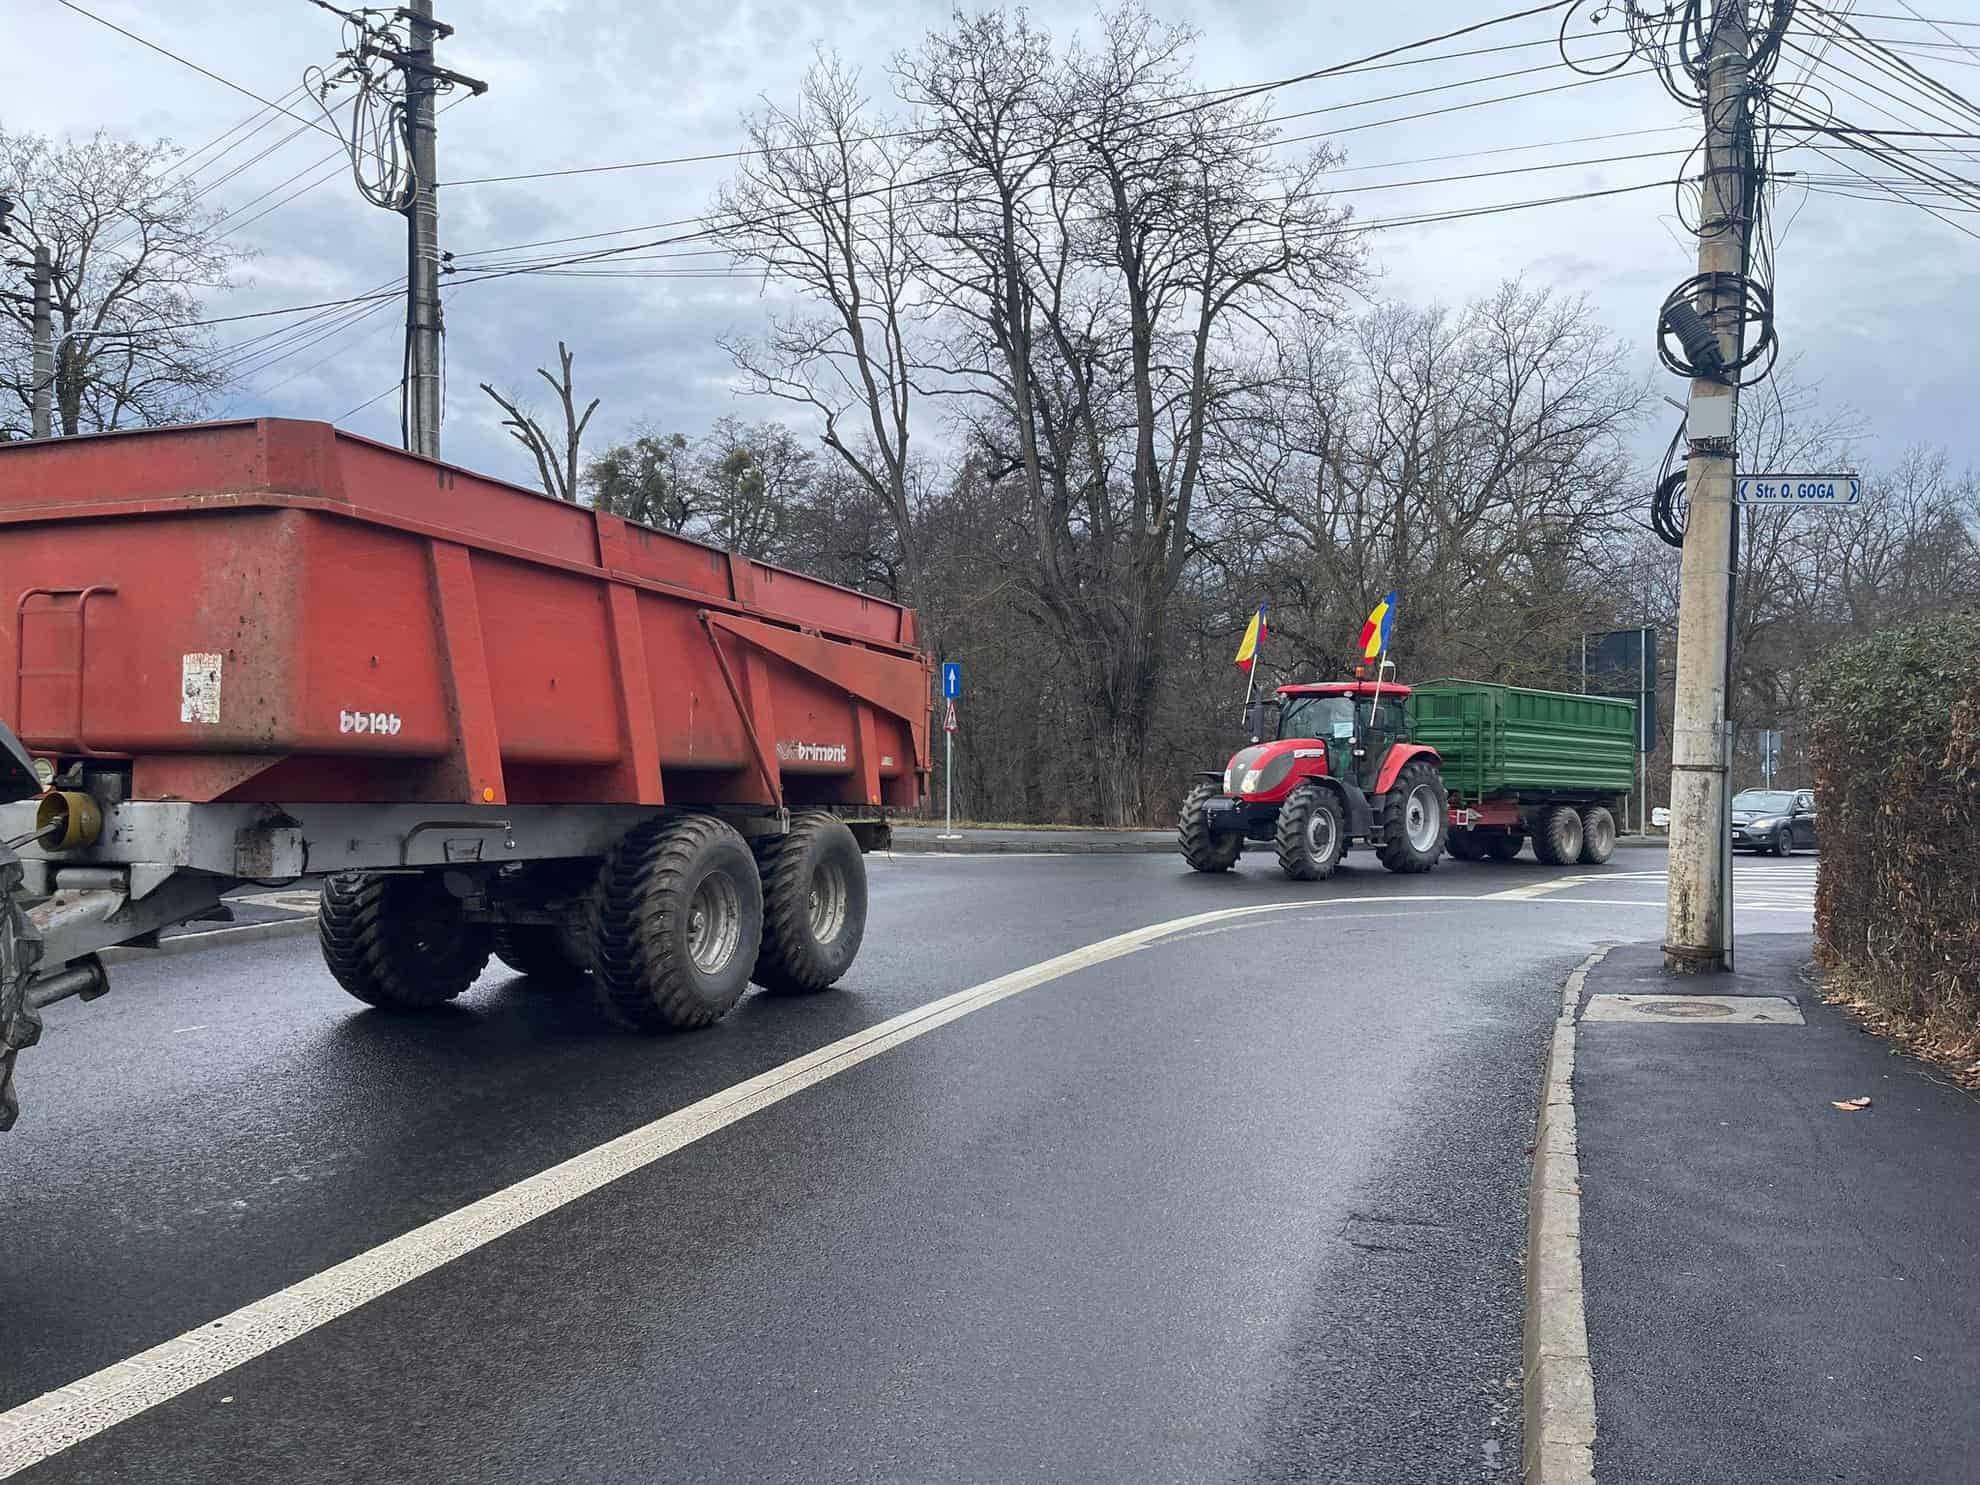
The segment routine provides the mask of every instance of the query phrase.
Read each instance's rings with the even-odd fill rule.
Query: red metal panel
[[[15,660],[0,697],[30,747],[73,756],[87,746],[131,761],[141,798],[529,800],[906,805],[918,800],[928,767],[927,660],[912,649],[913,614],[898,606],[309,424],[265,420],[0,447],[0,656]]]

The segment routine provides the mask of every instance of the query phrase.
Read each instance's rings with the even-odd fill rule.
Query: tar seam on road
[[[1600,945],[1568,976],[1550,1042],[1530,1179],[1524,1351],[1524,1478],[1527,1485],[1592,1485],[1596,1414],[1582,1283],[1579,1168],[1572,1086],[1578,1004],[1586,976],[1614,945]]]
[[[913,1039],[1011,996],[1209,924],[1272,913],[1385,903],[1474,902],[1487,899],[1465,894],[1414,894],[1258,904],[1194,914],[1122,933],[937,999],[796,1058],[592,1148],[184,1334],[0,1414],[0,1478],[5,1478],[185,1393],[727,1126]]]

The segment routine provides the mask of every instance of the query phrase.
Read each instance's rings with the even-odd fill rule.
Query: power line
[[[153,51],[158,53],[275,111],[325,133],[331,133],[322,124],[296,113],[215,72],[92,12],[71,0],[57,0],[66,8],[124,36]]]

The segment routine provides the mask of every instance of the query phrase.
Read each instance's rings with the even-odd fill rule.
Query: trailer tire
[[[1581,812],[1583,830],[1579,859],[1582,864],[1598,865],[1606,863],[1611,857],[1616,845],[1617,834],[1613,815],[1606,807],[1592,806]]]
[[[1329,787],[1309,782],[1296,788],[1280,807],[1275,830],[1275,845],[1280,866],[1289,878],[1300,881],[1322,881],[1332,876],[1343,854],[1346,841],[1345,826],[1339,801]]]
[[[826,990],[848,972],[861,946],[867,909],[867,886],[862,853],[850,828],[829,812],[811,812],[793,817],[787,834],[761,838],[755,846],[763,893],[763,933],[750,979],[774,994],[807,994]]]
[[[1393,872],[1411,874],[1432,871],[1443,852],[1448,825],[1448,796],[1435,763],[1420,757],[1404,765],[1385,799],[1377,853],[1382,865]]]
[[[1523,834],[1512,832],[1493,834],[1485,839],[1486,851],[1493,860],[1501,862],[1510,862],[1518,857],[1526,842]]]
[[[647,822],[628,833],[606,859],[588,907],[594,990],[606,1016],[622,1026],[643,1031],[698,1028],[712,1024],[730,1011],[746,989],[762,937],[762,890],[753,854],[736,830],[713,816],[689,815]]]
[[[1229,871],[1239,858],[1243,838],[1241,832],[1213,833],[1208,829],[1206,802],[1222,793],[1217,786],[1205,781],[1192,786],[1179,810],[1178,840],[1180,849],[1186,861],[1195,871],[1206,873],[1219,873]]]
[[[506,966],[536,983],[547,987],[569,984],[589,973],[589,965],[576,951],[565,928],[554,924],[507,924],[497,925],[493,931],[493,954]]]
[[[382,1010],[401,1011],[429,1010],[457,997],[477,979],[487,965],[493,940],[487,926],[467,921],[461,902],[448,892],[436,873],[412,874],[348,873],[331,876],[324,885],[318,919],[321,953],[334,978],[352,996]]]
[[[1562,866],[1576,863],[1581,855],[1583,840],[1582,820],[1578,811],[1571,805],[1557,805],[1545,809],[1533,840],[1535,856],[1544,864]]]
[[[1477,834],[1470,827],[1452,827],[1449,831],[1446,844],[1448,852],[1454,859],[1473,862],[1483,860],[1488,852],[1487,839]]]

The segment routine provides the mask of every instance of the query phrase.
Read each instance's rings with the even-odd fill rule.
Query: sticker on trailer
[[[182,658],[182,694],[181,723],[216,725],[221,721],[221,700],[224,657],[217,653],[196,652],[184,654]]]
[[[402,730],[403,722],[399,714],[382,711],[340,710],[340,732],[347,734],[395,736]]]

